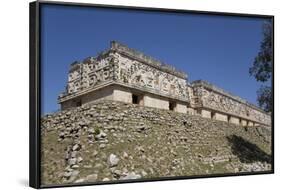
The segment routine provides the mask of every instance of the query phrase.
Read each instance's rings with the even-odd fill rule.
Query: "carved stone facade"
[[[204,81],[196,81],[190,84],[187,82],[187,75],[183,72],[178,71],[173,67],[163,63],[153,58],[119,43],[113,41],[109,50],[102,52],[96,57],[90,57],[81,62],[73,62],[69,71],[67,86],[65,92],[60,95],[58,99],[62,109],[66,109],[78,106],[98,100],[105,99],[125,102],[163,109],[168,109],[183,113],[196,114],[201,114],[202,116],[246,126],[255,125],[270,125],[271,121],[270,116],[255,106],[238,97],[232,95]]]
[[[239,97],[233,95],[205,81],[195,81],[192,83],[193,89],[193,93],[195,97],[198,97],[193,101],[199,111],[200,110],[210,111],[212,116],[212,112],[219,112],[228,117],[227,120],[231,122],[238,123],[242,123],[243,120],[248,121],[253,121],[257,124],[265,124],[263,123],[271,124],[271,118],[269,114],[260,109],[244,100]]]

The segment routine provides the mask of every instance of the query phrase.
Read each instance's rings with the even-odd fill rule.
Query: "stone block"
[[[260,124],[258,123],[254,123],[255,128],[256,127],[260,126]]]
[[[113,87],[111,86],[107,86],[99,89],[94,90],[94,91],[82,96],[81,98],[81,102],[82,104],[86,104],[97,100],[113,100]]]
[[[240,124],[240,122],[239,118],[232,116],[230,116],[229,123],[235,124],[238,125]]]
[[[217,120],[222,121],[228,122],[228,116],[220,113],[215,113],[213,118]]]
[[[118,101],[124,102],[127,103],[132,103],[132,94],[131,92],[120,89],[114,89],[113,98],[113,100]]]
[[[247,121],[242,119],[241,122],[242,127],[243,126],[247,126]]]
[[[211,118],[211,112],[207,110],[202,109],[201,112],[202,117],[207,118]]]
[[[169,101],[167,100],[161,99],[152,95],[144,95],[143,100],[143,102],[144,106],[156,108],[164,109],[168,110],[169,108]]]
[[[248,124],[248,126],[254,126],[254,123],[251,121],[249,121]]]
[[[195,115],[195,110],[192,108],[187,108],[187,113],[191,115]]]
[[[176,103],[175,111],[181,113],[187,113],[187,106],[184,104],[180,103]]]

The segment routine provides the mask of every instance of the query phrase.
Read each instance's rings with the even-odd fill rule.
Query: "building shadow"
[[[259,161],[262,162],[271,163],[271,155],[268,154],[262,150],[256,145],[246,140],[239,136],[233,135],[229,136],[228,135],[227,139],[231,147],[232,153],[238,157],[241,162],[246,163],[251,163]]]

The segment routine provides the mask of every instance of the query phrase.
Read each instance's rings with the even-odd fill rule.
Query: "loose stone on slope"
[[[68,160],[68,164],[71,165],[75,165],[77,161],[77,159],[76,158],[72,158]]]
[[[73,151],[77,151],[80,150],[81,146],[79,144],[75,144],[72,149]]]
[[[86,178],[86,181],[96,181],[98,178],[98,174],[92,174],[90,176],[89,174]]]
[[[117,166],[120,160],[115,154],[110,154],[109,158],[108,156],[108,161],[107,161],[111,168],[112,167]]]
[[[127,176],[124,177],[119,178],[125,180],[133,179],[137,179],[141,178],[141,175],[135,173],[135,172],[131,172],[125,175]]]

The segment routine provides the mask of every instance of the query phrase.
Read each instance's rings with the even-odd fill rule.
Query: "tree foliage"
[[[263,25],[263,39],[260,46],[260,49],[257,56],[255,58],[252,67],[250,67],[249,72],[250,75],[255,77],[257,81],[262,82],[266,82],[271,80],[272,74],[272,63],[273,59],[272,54],[273,56],[272,43],[272,22],[270,21],[266,21]],[[258,94],[257,100],[261,108],[262,108],[266,111],[272,111],[272,98],[271,87],[265,86],[261,86],[261,87],[257,92],[257,96]]]
[[[263,82],[267,81],[271,78],[272,62],[272,24],[269,22],[265,22],[263,25],[263,39],[261,43],[260,50],[257,56],[255,57],[253,65],[249,70],[250,75],[255,77],[257,81],[259,81]]]
[[[257,98],[259,106],[264,110],[268,112],[272,111],[272,94],[271,87],[267,86],[261,86],[259,90],[257,92],[258,97]]]

